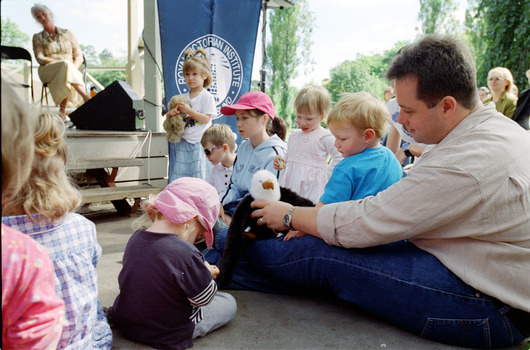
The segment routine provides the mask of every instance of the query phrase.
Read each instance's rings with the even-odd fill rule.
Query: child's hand
[[[210,265],[209,263],[205,261],[204,263],[206,267],[207,267],[211,274],[213,279],[215,279],[219,273],[220,272],[218,267],[214,265]]]
[[[177,115],[181,113],[179,110],[178,105],[166,113],[166,118],[169,118]]]
[[[284,160],[283,159],[281,155],[276,155],[278,156],[275,156],[273,164],[275,170],[281,170],[285,169],[286,165]]]
[[[179,102],[176,106],[180,112],[181,113],[185,113],[189,115],[190,115],[191,112],[193,112],[193,110],[189,105],[185,103]]]
[[[300,231],[292,230],[291,230],[284,236],[283,241],[288,241],[292,239],[294,237],[301,237],[307,234]]]

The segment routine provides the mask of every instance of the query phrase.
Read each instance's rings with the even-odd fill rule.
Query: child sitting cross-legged
[[[218,216],[220,204],[218,194],[214,187],[199,178],[182,177],[172,182],[156,196],[143,204],[145,214],[136,223],[147,221],[149,225],[136,231],[128,241],[123,258],[123,267],[118,278],[120,293],[116,299],[110,312],[111,322],[117,326],[125,337],[158,348],[185,349],[193,346],[192,339],[203,336],[227,323],[234,318],[237,308],[235,299],[228,293],[218,292],[214,279],[218,274],[220,269],[205,262],[201,253],[193,245],[204,237],[207,247],[211,247],[213,240],[212,229]]]

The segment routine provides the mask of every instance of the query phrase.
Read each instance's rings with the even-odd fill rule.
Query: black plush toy
[[[219,268],[220,272],[216,280],[220,288],[225,288],[230,284],[233,272],[246,243],[256,240],[268,239],[277,237],[278,232],[271,229],[264,225],[257,225],[257,219],[251,219],[251,214],[255,209],[250,207],[251,202],[257,199],[272,201],[278,200],[289,203],[295,206],[314,206],[314,204],[309,200],[300,196],[291,190],[279,186],[277,179],[272,173],[266,170],[260,170],[253,175],[250,193],[239,203],[233,215],[231,223],[228,229],[225,246]],[[286,230],[281,233],[286,233]]]

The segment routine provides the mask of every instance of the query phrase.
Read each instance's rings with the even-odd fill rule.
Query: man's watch
[[[408,143],[404,143],[402,146],[402,148],[404,152],[404,153],[407,157],[411,157],[413,156],[410,151],[410,144]]]
[[[285,227],[289,230],[292,230],[291,221],[292,223],[292,214],[297,207],[296,206],[292,206],[291,208],[284,217],[283,219],[283,223]]]

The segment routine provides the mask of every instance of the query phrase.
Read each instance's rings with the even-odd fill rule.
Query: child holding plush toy
[[[217,285],[213,279],[220,273],[218,268],[205,262],[203,256],[194,245],[199,239],[204,239],[208,248],[213,244],[213,228],[217,218],[220,206],[217,190],[202,179],[183,177],[174,181],[155,197],[142,204],[145,214],[135,222],[139,228],[128,241],[123,258],[123,267],[118,278],[120,293],[116,299],[109,314],[111,320],[120,330],[125,337],[161,349],[181,349],[193,347],[192,339],[203,336],[231,321],[235,316],[237,307],[235,299],[229,294],[217,291]]]
[[[210,70],[210,63],[206,52],[203,48],[199,48],[195,51],[190,49],[185,51],[184,56],[183,73],[186,84],[190,90],[183,95],[187,98],[188,103],[179,102],[166,114],[166,118],[181,118],[180,113],[186,113],[184,132],[179,142],[169,142],[169,183],[180,177],[195,177],[204,179],[208,173],[210,165],[207,161],[200,143],[202,135],[211,124],[211,119],[217,112],[214,96],[205,89],[212,84],[212,78]]]
[[[288,142],[287,152],[285,160],[278,156],[273,164],[275,169],[285,168],[280,177],[280,186],[285,187],[310,200],[315,204],[318,202],[330,177],[335,165],[339,163],[343,158],[334,145],[335,139],[329,130],[322,127],[321,123],[330,111],[331,101],[328,90],[321,86],[307,86],[300,91],[295,100],[296,121],[300,129],[291,132]],[[330,156],[332,158],[331,162],[327,163]]]

